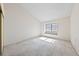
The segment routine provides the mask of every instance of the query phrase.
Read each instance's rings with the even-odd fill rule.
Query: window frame
[[[46,34],[53,34],[53,35],[57,35],[58,33],[57,31],[58,30],[58,24],[57,23],[47,23],[45,24],[45,32]],[[49,27],[46,26],[49,26]],[[55,26],[55,27],[52,27]],[[49,28],[49,27],[51,27]],[[48,28],[48,29],[47,28]]]

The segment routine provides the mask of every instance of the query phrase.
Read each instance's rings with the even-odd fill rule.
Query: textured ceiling
[[[21,4],[21,6],[27,10],[28,10],[28,11],[31,15],[35,17],[39,20],[42,21],[46,21],[60,18],[70,16],[71,14],[73,4],[69,3],[27,3],[25,4]]]

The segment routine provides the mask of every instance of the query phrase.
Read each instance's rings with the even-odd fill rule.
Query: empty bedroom
[[[0,11],[1,9],[0,16],[0,20],[2,21],[1,25],[2,23],[2,39],[0,41],[0,47],[1,47],[0,51],[2,55],[3,56],[78,56],[79,54],[79,35],[78,37],[79,33],[79,26],[78,28],[79,22],[78,24],[79,20],[78,21],[79,17],[79,4],[69,3],[4,3],[0,4]]]

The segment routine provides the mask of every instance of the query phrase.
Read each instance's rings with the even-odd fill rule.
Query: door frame
[[[3,4],[1,2],[0,7],[0,55],[3,55],[3,17],[2,6]]]

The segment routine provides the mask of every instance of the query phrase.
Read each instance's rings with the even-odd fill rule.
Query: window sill
[[[45,32],[45,34],[56,35],[58,34],[55,32]]]

